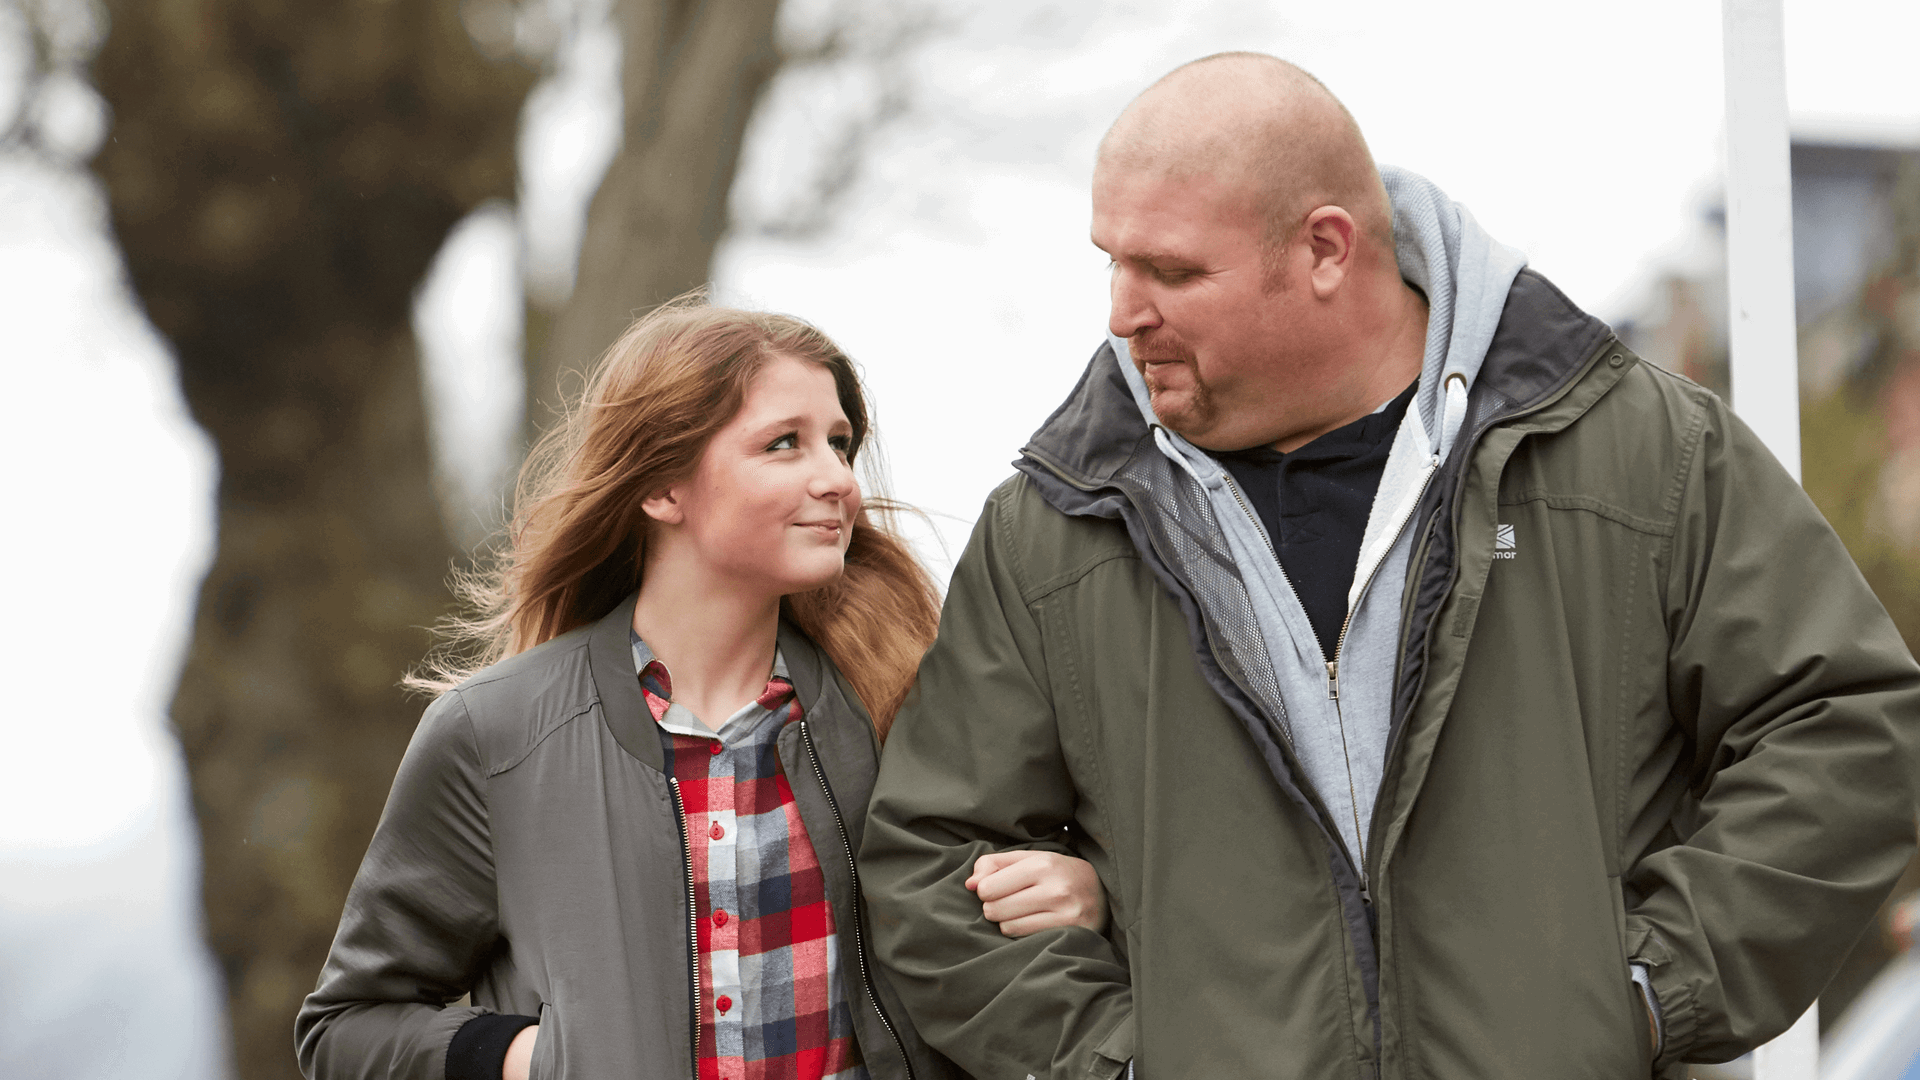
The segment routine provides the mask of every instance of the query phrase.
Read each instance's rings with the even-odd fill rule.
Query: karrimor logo
[[[1497,524],[1496,529],[1494,558],[1510,560],[1516,558],[1515,527],[1510,524]]]

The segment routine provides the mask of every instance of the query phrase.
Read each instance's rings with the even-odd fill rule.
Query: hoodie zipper
[[[688,918],[690,1027],[690,1043],[692,1076],[699,1077],[699,1035],[701,1024],[701,998],[699,988],[699,959],[696,890],[691,842],[680,784],[677,778],[669,777],[682,848],[685,877]]]
[[[1349,853],[1349,860],[1355,871],[1363,904],[1372,905],[1369,876],[1366,869],[1366,838],[1362,832],[1358,812],[1358,799],[1338,691],[1338,658],[1354,613],[1350,609],[1343,623],[1334,653],[1334,659],[1326,662],[1329,696],[1334,706],[1342,743],[1343,759],[1349,784],[1349,800],[1358,851]],[[1300,603],[1297,592],[1277,554],[1274,542],[1244,496],[1233,476],[1223,470],[1222,479],[1240,507],[1264,539],[1282,580],[1296,603]],[[1395,538],[1418,503],[1417,496],[1409,505],[1409,509],[1396,526]],[[1366,581],[1369,588],[1379,568],[1377,563]],[[1314,632],[1315,646],[1325,652]]]
[[[806,719],[797,722],[800,734],[816,779],[825,795],[847,857],[853,896],[853,931],[858,971],[868,998],[877,1016],[899,1052],[908,1080],[913,1080],[914,1074],[910,1058],[896,1029],[882,1008],[872,984],[864,942],[861,894],[856,864],[847,829],[835,797],[827,781]]]
[[[1339,664],[1353,620],[1387,559],[1383,556],[1369,570],[1367,577],[1342,622],[1332,659],[1326,662],[1329,698],[1333,703],[1343,736],[1344,752],[1344,720],[1339,693]],[[1417,493],[1406,502],[1406,507],[1386,535],[1391,537],[1388,547],[1389,553],[1412,518],[1438,470],[1438,456],[1430,461]],[[1357,789],[1352,788],[1352,768],[1349,760],[1348,771],[1354,823],[1359,844],[1357,871],[1363,900],[1371,904],[1370,879],[1366,864],[1368,839],[1362,831],[1358,811]]]

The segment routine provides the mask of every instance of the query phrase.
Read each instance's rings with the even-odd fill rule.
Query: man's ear
[[[685,512],[677,497],[678,493],[676,488],[668,488],[649,496],[642,501],[643,512],[654,521],[664,524],[675,525],[679,524],[684,520]]]
[[[1311,255],[1309,278],[1317,297],[1323,300],[1332,298],[1354,267],[1354,250],[1358,229],[1352,216],[1341,207],[1329,205],[1317,208],[1307,215],[1302,231]]]

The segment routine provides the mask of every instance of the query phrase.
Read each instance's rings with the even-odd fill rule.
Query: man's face
[[[1284,263],[1271,275],[1261,247],[1266,224],[1250,181],[1233,174],[1173,178],[1151,169],[1101,161],[1094,176],[1092,241],[1112,258],[1110,332],[1129,341],[1132,357],[1151,393],[1153,409],[1162,424],[1206,449],[1233,450],[1272,442],[1287,435],[1288,401],[1318,381],[1310,363],[1300,359],[1305,303],[1299,273]]]

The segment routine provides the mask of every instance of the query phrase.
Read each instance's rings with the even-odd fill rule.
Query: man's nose
[[[1130,338],[1139,332],[1159,325],[1160,319],[1141,274],[1117,265],[1111,274],[1109,331],[1117,338]]]

